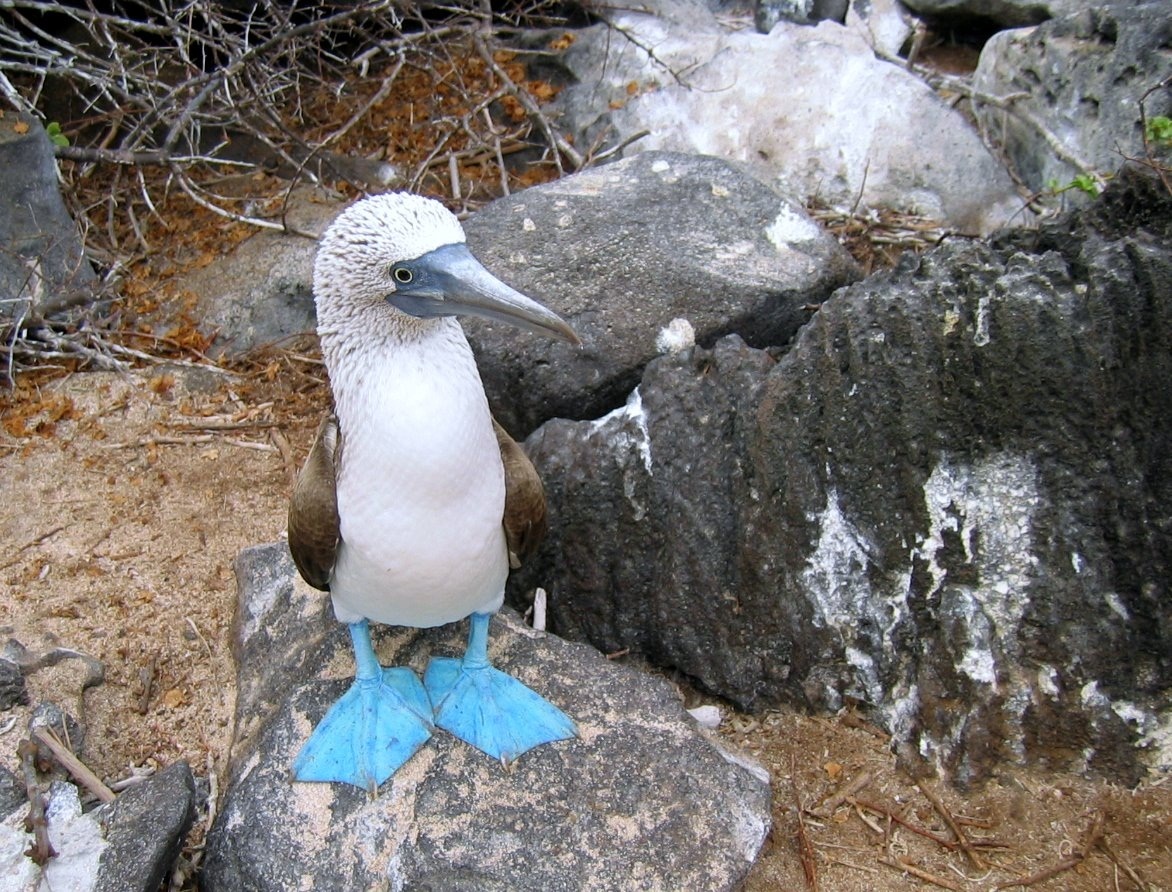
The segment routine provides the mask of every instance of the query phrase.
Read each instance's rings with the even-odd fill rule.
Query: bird
[[[479,316],[579,345],[574,329],[555,313],[497,279],[473,256],[458,218],[436,200],[404,191],[364,197],[341,212],[321,237],[314,264],[313,287],[319,338],[333,399],[294,486],[288,517],[288,545],[297,569],[308,584],[330,594],[336,618],[348,627],[355,657],[355,681],[319,722],[292,762],[295,780],[337,782],[374,790],[394,774],[440,727],[506,765],[534,746],[577,736],[574,720],[539,694],[491,664],[486,653],[490,621],[502,604],[507,573],[532,551],[545,531],[545,501],[540,479],[522,449],[493,418],[471,349],[457,316]],[[461,621],[470,618],[468,641],[462,658],[432,656],[421,679],[410,667],[382,667],[374,651],[369,623],[428,628]]]

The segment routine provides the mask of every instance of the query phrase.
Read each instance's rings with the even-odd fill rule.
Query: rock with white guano
[[[911,752],[936,762],[959,782],[986,777],[1004,762],[1032,762],[1099,773],[1128,783],[1172,765],[1172,614],[1167,608],[1172,566],[1172,354],[1172,200],[1156,179],[1129,176],[1086,213],[994,244],[955,242],[835,293],[779,359],[733,337],[654,360],[626,405],[593,422],[549,421],[525,443],[550,497],[550,533],[536,559],[515,577],[512,603],[520,607],[535,578],[550,591],[550,629],[611,652],[625,648],[691,676],[703,687],[752,710],[789,701],[828,711],[858,701]]]

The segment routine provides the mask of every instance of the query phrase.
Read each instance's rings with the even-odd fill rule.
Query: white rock
[[[656,149],[712,155],[744,164],[753,173],[785,194],[841,205],[885,206],[938,219],[965,232],[986,232],[1005,224],[1022,208],[1007,172],[984,145],[976,131],[915,75],[879,59],[859,31],[826,20],[815,27],[780,24],[766,36],[746,28],[728,28],[692,5],[663,6],[655,15],[620,11],[610,20],[629,40],[603,28],[585,34],[565,60],[579,77],[579,85],[565,90],[561,100],[573,127],[590,131],[610,124],[616,142],[645,129],[649,134],[628,147],[627,154]],[[593,54],[606,60],[604,70],[587,72]],[[633,95],[627,91],[632,82],[640,87]],[[607,50],[591,44],[605,39]]]
[[[90,892],[95,886],[101,854],[107,845],[100,826],[91,816],[83,814],[77,790],[72,784],[55,782],[50,789],[45,813],[49,842],[55,854],[42,868],[24,854],[33,843],[34,835],[23,830],[25,810],[20,808],[0,825],[0,892],[57,892],[62,889],[71,892]]]
[[[709,704],[705,704],[688,710],[689,714],[695,719],[700,726],[706,728],[714,730],[720,726],[723,717],[722,712],[719,707]]]
[[[687,319],[681,318],[675,318],[657,334],[656,347],[659,354],[672,353],[678,353],[695,345],[695,332],[693,327]]]

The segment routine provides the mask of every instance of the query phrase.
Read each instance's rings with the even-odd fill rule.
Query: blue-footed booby
[[[324,419],[293,493],[288,520],[289,550],[308,584],[330,593],[337,619],[349,625],[357,671],[353,685],[329,710],[294,760],[293,771],[298,780],[346,782],[369,789],[381,784],[412,756],[438,726],[506,763],[536,745],[577,735],[570,717],[526,686],[490,665],[487,655],[488,622],[502,604],[507,572],[545,533],[545,506],[540,481],[525,455],[492,418],[473,355],[456,315],[483,316],[578,344],[574,331],[557,315],[493,277],[469,252],[459,220],[438,202],[405,192],[362,199],[338,216],[321,239],[313,271],[317,324],[333,397],[333,412]],[[431,658],[422,683],[409,667],[382,668],[374,652],[368,622],[428,628],[458,621],[471,616],[471,631],[463,659]]]

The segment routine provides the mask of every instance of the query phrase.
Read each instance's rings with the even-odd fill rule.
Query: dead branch
[[[117,796],[48,728],[37,728],[32,731],[33,737],[50,751],[58,762],[80,783],[84,786],[102,802],[113,802]]]
[[[922,793],[928,800],[952,832],[962,850],[974,868],[982,871],[987,869],[986,865],[971,843],[961,827],[955,820],[950,812],[939,797],[930,788],[925,780],[920,779],[915,782]]]
[[[1096,810],[1091,819],[1079,842],[1070,856],[1049,867],[1045,868],[1027,876],[999,883],[993,888],[998,889],[1012,888],[1018,886],[1027,887],[1055,877],[1078,866],[1100,842],[1104,829],[1105,816],[1102,810]]]
[[[26,821],[26,828],[34,834],[34,842],[27,854],[38,866],[44,866],[56,853],[49,842],[47,821],[45,815],[45,798],[38,779],[36,767],[37,747],[33,740],[25,739],[18,746],[17,751],[29,801],[29,811]]]
[[[796,836],[800,860],[802,865],[807,887],[817,892],[819,886],[815,853],[805,825],[804,810],[798,785],[798,774],[795,756],[791,752],[790,771],[796,818]]]
[[[569,160],[572,170],[579,170],[585,165],[585,159],[566,139],[556,132],[531,95],[526,90],[514,83],[507,73],[496,61],[483,36],[478,34],[473,39],[477,52],[499,80],[510,95],[519,102],[531,119],[535,121],[545,136],[547,141],[553,148],[552,156],[559,174],[563,173],[561,158],[563,155]]]
[[[429,157],[406,186],[419,189],[433,159],[482,170],[475,188],[491,193],[510,191],[505,156],[544,141],[560,172],[563,158],[573,170],[583,165],[581,155],[556,130],[527,87],[495,60],[503,39],[527,25],[553,26],[545,0],[523,0],[504,11],[470,0],[435,7],[371,0],[347,4],[192,4],[182,0],[150,0],[133,7],[6,0],[0,22],[0,94],[21,112],[45,118],[65,112],[55,140],[67,202],[84,231],[87,254],[102,266],[109,283],[161,242],[152,231],[167,227],[162,205],[176,196],[233,223],[313,237],[288,225],[287,200],[296,182],[320,183],[325,178],[363,190],[367,184],[386,185],[394,144],[369,146],[370,121],[399,89],[405,73],[429,72],[459,95],[462,115],[445,128],[431,120],[421,136],[435,145],[410,145]],[[28,310],[0,328],[0,367],[6,366],[10,384],[16,373],[33,365],[122,370],[146,360],[143,353],[117,350],[91,295],[34,314]],[[529,117],[521,128],[494,123],[489,110],[504,97],[513,97]],[[468,76],[469,50],[491,70],[492,80]],[[456,179],[460,210],[476,198]],[[47,12],[77,27],[45,29]],[[278,187],[261,173],[283,176],[288,187]],[[63,310],[79,310],[67,324],[55,316]]]
[[[817,807],[808,811],[816,817],[828,818],[843,804],[851,797],[860,792],[872,783],[874,779],[874,774],[868,771],[857,776]]]

